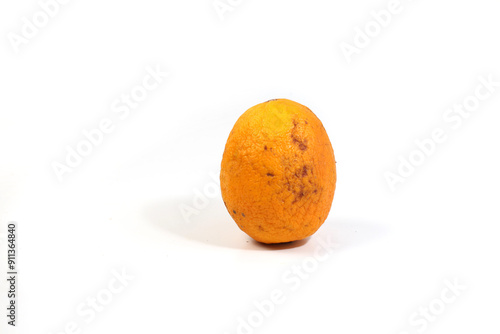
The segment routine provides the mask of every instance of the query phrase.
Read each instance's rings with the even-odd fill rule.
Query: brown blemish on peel
[[[307,166],[303,166],[302,173],[302,177],[308,176],[307,175]]]
[[[246,214],[242,213],[242,216],[245,217],[245,215]]]
[[[237,211],[233,210],[233,213],[236,214],[236,212]]]
[[[294,199],[292,202],[292,204],[294,204],[298,201],[302,199],[306,194],[306,193],[304,190],[305,186],[302,184],[298,187],[300,188],[299,191],[293,190],[292,191],[293,195],[294,193]]]
[[[294,144],[298,145],[299,149],[302,151],[308,150],[307,149],[307,139],[302,139],[296,135],[296,130],[298,123],[296,120],[293,120],[293,127],[291,135],[292,140]]]
[[[308,174],[308,168],[305,164],[303,167],[296,170],[294,174],[295,177],[298,178],[302,178],[307,176]],[[309,180],[309,183],[311,183],[311,180]]]
[[[267,173],[267,176],[274,177],[274,174],[270,173]]]
[[[296,138],[292,135],[292,137],[294,144],[298,145],[299,149],[303,151],[307,150],[307,140],[305,139],[302,141]]]
[[[267,150],[267,146],[264,146],[264,150]]]

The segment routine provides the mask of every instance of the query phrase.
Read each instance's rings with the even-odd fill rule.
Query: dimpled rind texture
[[[334,196],[336,181],[336,170],[334,152],[328,136],[321,122],[311,110],[301,104],[285,99],[277,99],[256,105],[245,112],[236,122],[228,138],[222,160],[220,179],[222,196],[227,210],[241,230],[257,241],[264,243],[281,243],[304,239],[316,232],[328,216]]]

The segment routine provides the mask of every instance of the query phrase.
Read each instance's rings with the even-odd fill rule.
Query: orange
[[[334,152],[324,126],[315,114],[305,106],[287,99],[276,99],[259,104],[249,109],[238,119],[229,135],[225,148],[221,165],[220,181],[223,200],[228,211],[240,229],[256,240],[263,243],[281,243],[303,239],[315,233],[323,223],[329,214],[336,186],[336,169]]]

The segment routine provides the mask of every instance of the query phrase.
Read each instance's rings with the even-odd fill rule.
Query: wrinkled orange
[[[336,169],[334,153],[329,138],[323,125],[313,112],[301,104],[285,99],[277,99],[256,105],[245,112],[236,122],[227,141],[221,165],[220,181],[223,200],[228,211],[241,230],[257,241],[264,243],[281,243],[303,239],[315,233],[323,223],[329,214],[336,186]]]

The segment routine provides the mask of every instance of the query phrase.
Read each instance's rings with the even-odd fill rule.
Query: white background
[[[448,279],[466,287],[421,333],[498,333],[500,305],[499,236],[499,127],[500,87],[455,129],[442,119],[447,109],[473,95],[482,75],[500,81],[500,3],[492,0],[460,1],[401,0],[401,11],[348,62],[339,45],[353,42],[357,31],[374,19],[369,13],[387,8],[389,1],[342,1],[242,0],[220,18],[211,1],[69,1],[16,52],[8,36],[21,33],[24,22],[42,9],[35,0],[19,0],[0,3],[2,39],[0,46],[0,171],[1,269],[1,333],[64,333],[67,325],[76,322],[80,333],[245,333],[238,323],[256,311],[255,303],[269,298],[273,290],[283,291],[285,300],[250,333],[419,333],[419,328],[408,319],[440,297]],[[304,242],[272,247],[260,245],[241,232],[226,211],[219,193],[213,195],[225,141],[235,121],[248,107],[273,98],[289,98],[310,107],[323,122],[335,150],[338,173],[337,190],[330,215],[320,230]],[[18,327],[6,326],[5,237],[7,221],[18,221],[19,274]],[[448,138],[392,192],[383,174],[397,171],[400,155],[407,158],[417,147],[414,141],[428,138],[436,127],[444,129]],[[106,118],[112,119],[115,128],[60,182],[53,169],[53,162],[65,163],[68,146],[74,148],[85,138],[82,131],[94,129]],[[142,83],[147,67],[168,71],[168,77],[123,120],[112,109],[113,102]],[[89,298],[110,296],[106,289],[117,271],[134,277],[91,320],[77,311]],[[289,270],[305,263],[310,272],[297,289],[283,277],[291,278]],[[336,243],[329,257],[318,264],[313,257],[321,242],[330,238]],[[184,220],[180,209],[196,205],[197,213]]]

